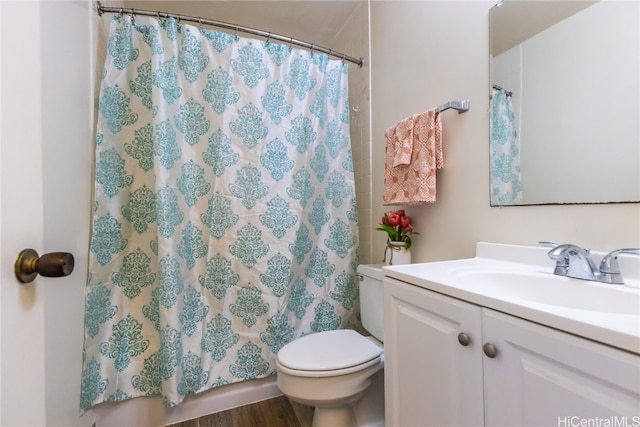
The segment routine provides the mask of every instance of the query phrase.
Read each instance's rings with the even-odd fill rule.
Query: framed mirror
[[[640,202],[640,3],[636,1],[612,0],[590,1],[536,1],[506,0],[490,9],[490,86],[491,206]]]

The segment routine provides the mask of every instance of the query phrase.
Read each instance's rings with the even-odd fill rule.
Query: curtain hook
[[[201,30],[203,30],[204,26],[203,28],[202,18],[200,17],[198,18],[199,28]]]
[[[122,17],[123,15],[123,8],[120,8],[119,13],[119,17]]]
[[[310,51],[311,55],[312,58],[314,54],[314,45],[315,44],[311,43]]]
[[[342,63],[344,66],[345,62],[345,58],[346,54],[343,53],[342,56]]]
[[[267,47],[268,46],[270,42],[271,34],[271,32],[269,32],[266,42]]]
[[[291,53],[293,49],[292,47],[293,43],[293,39],[294,38],[290,37],[290,41],[289,45],[290,51]]]
[[[235,26],[235,40],[238,41],[239,39],[238,35],[239,27],[237,26]]]
[[[328,54],[328,59],[331,59],[332,51],[330,48]]]
[[[134,9],[132,8],[130,12],[130,14],[132,22],[133,23],[135,22]]]

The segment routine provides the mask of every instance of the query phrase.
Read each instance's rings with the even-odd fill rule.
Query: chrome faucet
[[[630,254],[640,254],[640,249],[636,248],[627,248],[615,250],[605,255],[598,268],[590,255],[590,249],[586,248],[582,248],[573,244],[565,244],[557,245],[551,242],[542,241],[538,244],[554,247],[548,253],[549,258],[556,261],[554,274],[557,275],[612,284],[623,284],[624,281],[622,277],[617,259],[618,255],[623,253]]]

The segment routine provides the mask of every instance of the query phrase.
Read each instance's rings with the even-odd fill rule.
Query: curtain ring
[[[198,19],[199,26],[199,30],[200,28],[202,31],[203,27],[202,19],[200,16]]]
[[[271,34],[271,32],[269,32],[266,42],[267,47],[268,46],[270,42]]]
[[[123,8],[120,8],[119,15],[119,17],[122,17],[123,15]]]
[[[315,44],[311,43],[310,51],[311,55],[312,58],[314,54],[314,45]]]
[[[345,62],[345,58],[346,54],[343,53],[342,56],[342,63],[344,66]]]
[[[133,23],[135,22],[134,9],[132,8],[130,12],[130,14],[132,22]]]
[[[293,39],[294,38],[290,37],[290,43],[289,45],[290,51],[291,53],[293,49],[292,44],[293,46]]]
[[[237,26],[235,26],[235,40],[238,41],[239,39],[238,35],[239,27]]]

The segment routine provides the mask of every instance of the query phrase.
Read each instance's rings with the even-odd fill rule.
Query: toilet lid
[[[350,328],[341,330],[325,331],[304,336],[287,344],[278,352],[277,357],[280,364],[292,369],[299,370],[319,371],[343,369],[365,363],[379,356],[383,349]]]

